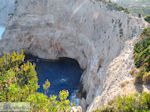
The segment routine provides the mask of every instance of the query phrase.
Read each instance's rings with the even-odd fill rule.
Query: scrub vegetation
[[[139,15],[146,16],[150,14],[150,1],[148,0],[110,0],[113,1],[120,5],[121,6],[122,6],[129,9],[131,12],[133,14],[138,16]]]
[[[137,68],[141,70],[140,71],[136,76],[136,82],[141,82],[150,83],[150,27],[146,28],[145,28],[142,33],[141,36],[142,38],[143,39],[136,43],[136,44],[134,48],[134,61]]]
[[[128,14],[130,13],[130,10],[127,8],[125,8],[117,4],[118,3],[111,2],[111,0],[107,1],[109,0],[98,0],[96,1],[101,1],[107,4],[108,9],[112,10],[121,11],[122,11]]]
[[[38,87],[39,89],[37,74],[35,70],[35,67],[36,65],[29,62],[26,62],[24,61],[25,57],[23,52],[23,50],[21,54],[14,52],[12,54],[6,53],[4,52],[3,56],[0,59],[0,102],[30,102],[31,110],[31,111],[36,112],[38,111],[43,112],[69,112],[71,108],[73,105],[67,98],[69,94],[69,92],[65,90],[60,91],[59,95],[59,99],[58,97],[53,95],[49,96],[46,95],[47,91],[50,86],[50,82],[47,80],[44,85],[43,83],[43,88],[45,92],[45,94],[37,92]]]
[[[149,112],[150,110],[150,94],[146,93],[142,93],[144,94],[136,94],[129,96],[119,97],[112,100],[108,102],[108,105],[104,106],[103,106],[99,109],[98,109],[94,112]]]
[[[150,15],[146,16],[145,16],[144,20],[145,18],[145,22],[146,20],[149,24],[150,22]]]

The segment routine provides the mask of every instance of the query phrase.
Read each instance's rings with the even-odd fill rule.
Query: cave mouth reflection
[[[69,58],[61,58],[58,60],[45,60],[36,58],[32,56],[26,55],[26,59],[36,64],[36,68],[38,79],[38,84],[40,85],[40,89],[39,87],[38,92],[40,92],[44,93],[43,86],[43,85],[47,79],[50,81],[50,88],[48,90],[47,94],[48,96],[53,95],[58,95],[60,90],[68,90],[69,92],[69,100],[77,105],[79,105],[80,100],[81,99],[77,98],[76,93],[78,92],[78,88],[80,81],[81,76],[83,71],[80,67],[80,66],[76,60]]]

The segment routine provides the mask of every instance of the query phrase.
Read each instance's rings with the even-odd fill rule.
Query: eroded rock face
[[[10,51],[19,50],[23,49],[27,53],[37,56],[41,58],[50,59],[57,59],[60,57],[67,57],[72,58],[77,60],[82,68],[85,69],[81,80],[83,84],[84,90],[87,94],[86,99],[82,99],[81,103],[85,112],[85,108],[89,107],[87,111],[92,111],[96,108],[103,103],[103,101],[107,102],[111,97],[104,97],[112,93],[105,91],[114,87],[109,84],[109,80],[106,76],[110,76],[113,69],[109,68],[116,65],[115,64],[111,64],[113,59],[117,57],[122,51],[124,48],[126,40],[132,40],[133,38],[138,36],[141,31],[145,26],[143,19],[133,17],[122,12],[111,10],[104,3],[93,0],[16,0],[16,4],[15,11],[14,15],[8,23],[3,38],[0,42],[0,48],[1,54],[3,50]],[[116,80],[118,72],[113,72],[114,78],[110,81]],[[120,77],[118,80],[122,80]],[[118,82],[114,82],[113,85]]]
[[[16,0],[1,0],[0,3],[1,4],[0,7],[0,26],[3,25],[5,25],[7,20],[8,20],[8,18],[12,13],[13,15],[14,9],[14,1]],[[8,17],[8,15],[9,15],[9,16]]]
[[[133,51],[136,40],[137,42],[137,37],[134,37],[134,38],[125,42],[124,47],[119,55],[120,56],[118,56],[112,60],[108,67],[106,74],[105,82],[104,82],[103,86],[98,89],[97,92],[96,97],[95,95],[94,101],[88,109],[88,111],[92,111],[96,109],[98,109],[96,108],[101,106],[99,105],[105,104],[110,100],[118,96],[128,95],[131,94],[129,93],[134,94],[132,91],[133,91],[134,85],[130,85],[129,89],[130,88],[133,88],[129,90],[125,90],[121,87],[121,83],[124,83],[124,86],[126,86],[125,84],[129,82],[129,81],[133,83],[134,83],[134,78],[132,74],[131,75],[131,70],[135,67],[134,62],[133,55]],[[125,92],[128,91],[128,93]]]

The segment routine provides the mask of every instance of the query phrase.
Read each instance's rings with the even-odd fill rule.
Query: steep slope
[[[117,91],[119,87],[117,84],[125,78],[131,77],[128,75],[123,75],[132,68],[132,64],[126,60],[131,57],[132,48],[133,44],[132,43],[134,39],[138,36],[141,31],[145,26],[145,24],[142,18],[136,18],[119,11],[112,10],[104,3],[100,1],[90,0],[24,0],[16,0],[15,5],[15,11],[13,16],[8,23],[2,40],[0,40],[0,51],[2,54],[3,50],[11,52],[14,50],[19,50],[23,49],[27,53],[46,59],[57,59],[61,57],[67,57],[75,59],[79,62],[80,66],[85,70],[82,76],[81,81],[83,85],[83,89],[86,93],[86,96],[81,100],[81,104],[84,110],[88,107],[90,112],[99,105],[108,100],[117,94],[115,92],[111,95],[112,91]],[[127,45],[125,44],[127,40],[131,40],[131,44]],[[127,61],[128,64],[121,68],[124,63],[125,65]],[[121,55],[119,59],[115,58],[120,55]],[[116,72],[114,67],[118,68]]]
[[[125,46],[122,50],[119,56],[112,60],[111,63],[110,63],[106,73],[107,76],[103,86],[100,90],[101,93],[97,93],[97,96],[89,109],[89,111],[93,111],[94,110],[98,107],[99,107],[103,104],[105,104],[110,100],[118,96],[133,94],[137,91],[133,83],[134,83],[134,78],[132,74],[131,75],[131,71],[135,66],[134,67],[133,51],[134,45],[136,41],[136,37],[134,37],[134,38],[125,42]],[[100,96],[98,95],[101,94]]]

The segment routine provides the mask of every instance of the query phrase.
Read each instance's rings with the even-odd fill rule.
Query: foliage
[[[107,4],[108,9],[112,10],[121,11],[122,11],[128,14],[130,13],[130,10],[127,8],[125,8],[117,4],[118,3],[111,2],[111,0],[107,1],[109,0],[98,0],[96,1],[101,1]]]
[[[36,74],[35,67],[36,66],[28,62],[27,63],[23,63],[24,59],[23,51],[21,54],[13,52],[12,54],[7,53],[7,55],[4,51],[4,55],[1,59],[0,57],[0,101],[3,102],[13,102],[22,101],[26,101],[27,97],[31,94],[32,94],[36,91],[38,87],[37,80],[38,80]]]
[[[142,16],[146,16],[149,15],[150,10],[150,6],[146,5],[148,6],[144,6],[142,5],[144,3],[140,3],[142,4],[140,5],[138,7],[138,5],[134,7],[135,6],[132,7],[131,5],[130,11],[131,9],[132,13],[136,15],[140,13]]]
[[[38,81],[37,74],[35,70],[35,64],[29,63],[31,62],[26,62],[24,61],[25,57],[23,52],[23,50],[21,54],[15,52],[11,53],[13,54],[5,53],[5,51],[3,57],[0,58],[0,102],[30,102],[31,104],[31,111],[35,111],[54,112],[65,112],[70,111],[70,101],[66,99],[69,95],[69,92],[64,90],[62,91],[60,91],[59,98],[56,98],[58,97],[53,95],[49,97],[45,95],[49,87],[50,87],[50,83],[47,79],[43,85],[43,89],[45,90],[45,94],[37,92],[36,92],[39,86],[38,85]]]
[[[46,95],[47,91],[50,86],[50,82],[48,80],[44,82],[46,83],[44,85],[43,83],[43,88],[45,92]]]
[[[108,105],[100,107],[100,108],[95,111],[96,112],[150,112],[150,94],[145,92],[145,93],[140,94],[142,95],[137,94],[129,96],[119,97],[108,102]]]
[[[36,92],[36,93],[29,96],[27,100],[28,101],[31,103],[31,108],[32,106],[31,110],[33,111],[37,111],[41,110],[39,111],[50,112],[70,112],[70,102],[71,101],[67,100],[68,95],[69,95],[68,91],[62,90],[64,91],[60,91],[59,96],[60,100],[57,100],[57,96],[52,95],[51,97],[50,95],[50,98],[42,93],[40,93]],[[71,105],[72,106],[73,106],[72,102]]]
[[[128,8],[124,8],[124,7],[118,5],[117,3],[109,2],[108,5],[109,9],[113,10],[122,11],[128,14],[130,13],[129,9]]]
[[[133,14],[138,16],[139,14],[145,16],[150,14],[149,11],[150,13],[150,1],[148,0],[111,0],[113,1],[120,5],[121,6],[122,6],[129,9],[131,12]]]
[[[136,67],[140,69],[140,71],[137,75],[136,78],[136,82],[140,82],[144,81],[145,82],[150,83],[149,75],[150,69],[150,27],[149,27],[145,29],[144,29],[142,33],[142,37],[143,36],[147,39],[144,39],[136,43],[134,49],[134,60]]]
[[[149,24],[150,22],[150,15],[149,15],[144,18],[146,22],[147,21]]]
[[[142,33],[142,36],[150,37],[150,25],[149,27],[144,29]]]

